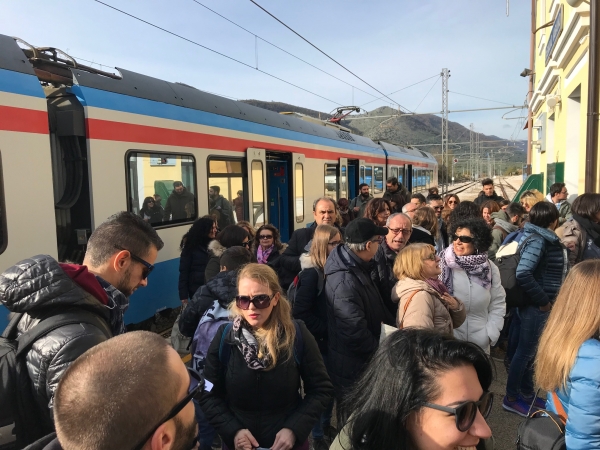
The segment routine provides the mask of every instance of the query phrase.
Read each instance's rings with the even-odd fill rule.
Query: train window
[[[365,183],[365,166],[362,166],[361,164],[360,169],[359,182],[360,184]]]
[[[414,193],[418,193],[419,191],[419,189],[417,181],[417,174],[418,170],[419,169],[413,168],[412,181],[413,191]]]
[[[263,182],[264,176],[264,170],[262,161],[254,160],[251,165],[252,189],[253,227],[259,227],[265,224],[264,197],[264,186]]]
[[[398,169],[397,167],[394,167],[390,168],[390,176],[398,178]]]
[[[365,171],[364,184],[365,182],[368,186],[369,184],[370,189],[373,189],[372,178],[372,168],[371,166],[367,166],[365,167]]]
[[[404,176],[405,166],[403,165],[398,168],[398,179],[399,183],[404,183]]]
[[[324,195],[332,198],[337,201],[337,164],[325,164],[325,176],[324,180],[325,184],[325,188]]]
[[[230,224],[233,224],[240,220],[248,220],[248,215],[244,206],[244,184],[243,159],[233,159],[211,158],[208,161],[208,173],[207,198],[209,214],[216,217],[218,224],[221,229]],[[211,189],[214,194],[211,196]],[[215,186],[219,192],[216,192]]]
[[[344,198],[348,199],[347,184],[347,167],[346,165],[342,165],[340,169],[340,198]]]
[[[296,162],[294,172],[294,179],[295,185],[294,189],[296,212],[296,222],[300,223],[304,221],[304,201],[303,178],[303,164]]]
[[[379,166],[375,166],[374,169],[374,194],[378,194],[383,192],[383,176],[384,172],[383,167]]]
[[[143,151],[131,151],[127,153],[128,197],[128,210],[141,216],[154,226],[171,224],[188,223],[197,218],[196,177],[195,159],[192,155],[168,153],[159,153]]]

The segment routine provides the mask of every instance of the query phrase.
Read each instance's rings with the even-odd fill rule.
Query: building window
[[[245,207],[243,159],[233,159],[215,158],[211,157],[208,161],[208,175],[207,198],[209,214],[213,216],[217,221],[219,228],[222,229],[227,225],[234,224],[241,220],[248,220],[248,213]]]
[[[324,195],[333,199],[337,201],[337,164],[325,164],[325,175],[324,179],[325,183],[325,188]]]
[[[192,155],[168,153],[159,153],[133,150],[127,153],[128,197],[128,210],[139,215],[154,226],[184,223],[189,223],[197,218],[196,177],[195,159]]]
[[[253,221],[252,225],[255,227],[259,227],[265,224],[264,186],[264,170],[262,161],[258,160],[253,160],[251,166],[252,188],[252,197]]]
[[[379,166],[375,166],[377,167],[374,167],[374,194],[378,194],[383,192],[383,177],[384,171],[383,167]]]
[[[304,221],[304,203],[303,180],[303,164],[296,162],[294,172],[294,193],[296,212],[296,222],[300,223]]]

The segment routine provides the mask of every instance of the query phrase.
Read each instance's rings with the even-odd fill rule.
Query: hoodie
[[[493,241],[488,251],[488,256],[490,259],[494,259],[497,252],[506,237],[511,233],[519,229],[518,227],[511,222],[508,214],[504,211],[500,210],[500,211],[490,214],[495,224],[492,230],[492,235]]]

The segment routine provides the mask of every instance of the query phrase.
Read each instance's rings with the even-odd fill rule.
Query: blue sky
[[[435,75],[444,67],[451,69],[449,109],[483,108],[504,105],[455,94],[460,93],[512,104],[523,104],[527,91],[527,80],[518,75],[529,63],[530,10],[528,2],[511,0],[510,15],[506,17],[506,0],[383,0],[332,2],[308,0],[302,2],[256,0],[265,8],[376,88],[387,94]],[[74,56],[112,67],[120,67],[170,81],[180,81],[203,90],[240,99],[275,100],[327,112],[335,108],[336,104],[288,85],[123,15],[92,0],[54,0],[51,4],[37,0],[3,0],[0,18],[0,33],[19,37],[36,46],[55,46]],[[364,105],[380,95],[319,53],[247,0],[198,0],[205,5],[242,26],[316,66],[373,95],[367,95],[321,72],[258,40],[258,68],[341,104]],[[191,0],[102,0],[109,4],[253,66],[256,60],[255,38]],[[518,120],[501,120],[506,110],[451,114],[450,119],[466,126],[473,123],[477,131],[506,138],[526,138],[526,132],[515,130]],[[394,100],[412,111],[428,112],[441,110],[441,80],[434,78],[393,95]],[[364,106],[369,110],[391,103],[385,99]],[[512,117],[524,115],[517,112]]]

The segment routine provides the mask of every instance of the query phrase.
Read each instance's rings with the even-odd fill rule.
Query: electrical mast
[[[471,122],[470,127],[470,146],[469,155],[470,153],[469,162],[469,175],[471,179],[474,179],[474,174],[473,153],[474,142],[473,129],[473,125]]]
[[[445,179],[442,180],[442,193],[445,194],[448,190],[448,150],[448,116],[449,112],[448,99],[448,80],[450,76],[450,69],[444,68],[441,73],[442,79],[442,166],[445,166]]]

